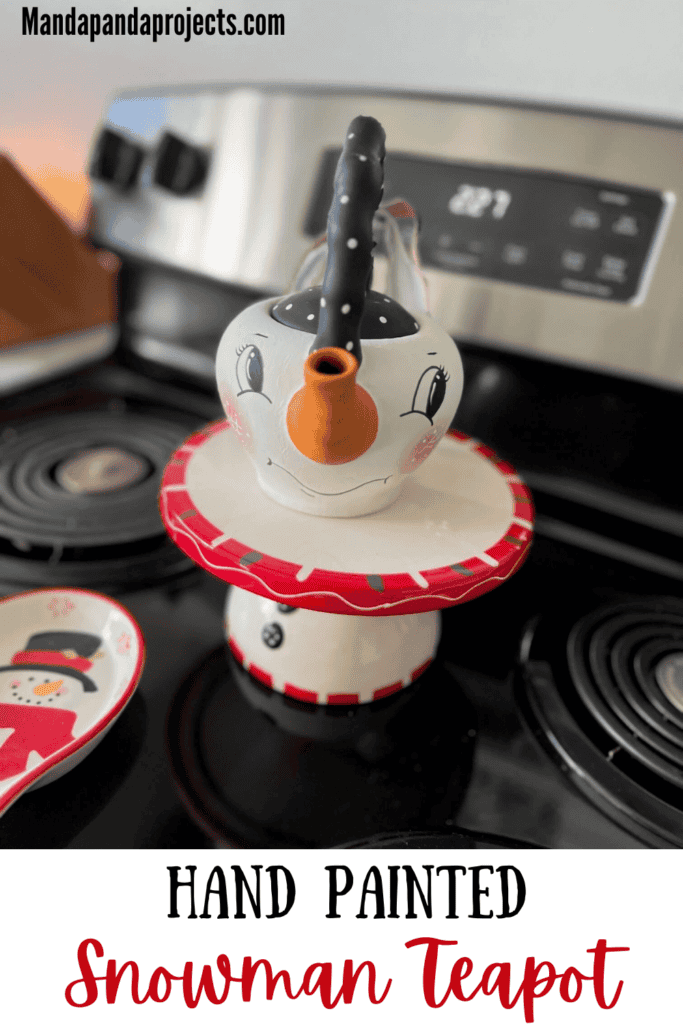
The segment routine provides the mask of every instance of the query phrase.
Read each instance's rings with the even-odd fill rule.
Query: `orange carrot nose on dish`
[[[58,680],[45,683],[34,687],[33,691],[36,696],[45,696],[56,691],[63,686],[63,679]]]
[[[300,452],[315,462],[332,465],[350,462],[362,455],[372,444],[378,432],[378,416],[376,407],[370,395],[355,382],[359,364],[354,355],[340,348],[329,347],[311,351],[304,364],[304,387],[293,396],[287,409],[287,427],[291,440]]]

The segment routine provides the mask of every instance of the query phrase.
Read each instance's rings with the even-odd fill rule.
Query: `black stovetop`
[[[515,432],[515,388],[540,391],[540,375],[561,369],[524,363],[464,345],[468,386],[456,426],[485,440],[515,463],[533,487],[540,527],[527,563],[514,578],[492,593],[443,614],[443,635],[436,661],[423,678],[381,714],[359,707],[346,742],[295,734],[303,711],[290,701],[285,729],[282,708],[264,706],[256,684],[244,679],[224,651],[222,626],[225,586],[189,565],[152,526],[138,543],[129,536],[107,546],[96,536],[70,544],[73,523],[56,530],[58,543],[19,544],[0,536],[0,585],[5,593],[52,585],[74,585],[114,593],[138,620],[147,644],[147,661],[136,695],[98,749],[60,780],[23,796],[0,820],[1,847],[84,848],[335,845],[390,831],[467,829],[547,847],[623,847],[683,845],[683,801],[676,786],[646,769],[587,716],[565,675],[566,652],[575,623],[604,606],[680,601],[679,527],[673,492],[656,493],[652,465],[634,450],[631,426],[623,423],[611,449],[603,438],[592,459],[582,440],[588,408],[596,435],[605,416],[620,425],[636,385],[610,381],[607,389],[595,374],[570,378],[584,406],[572,441],[581,451],[564,453],[560,469],[534,452],[547,450],[526,425]],[[94,416],[116,428],[139,417],[163,420],[166,439],[145,458],[163,460],[164,446],[221,413],[214,397],[189,384],[162,382],[113,361],[26,392],[5,403],[0,420],[0,456],[32,430],[48,436],[50,417]],[[190,763],[212,732],[187,700],[196,698],[212,708],[211,723],[225,725],[211,749],[221,765],[222,793],[206,795]],[[546,415],[552,429],[560,431],[569,406],[546,399],[558,416]],[[662,416],[673,415],[674,397],[650,389]]]

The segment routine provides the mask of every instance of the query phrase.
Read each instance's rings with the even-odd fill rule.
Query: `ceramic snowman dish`
[[[229,422],[255,465],[259,485],[271,498],[293,509],[318,516],[358,516],[377,511],[395,501],[406,478],[430,455],[451,424],[463,389],[462,361],[452,338],[428,315],[419,267],[408,258],[399,232],[385,210],[378,220],[390,261],[389,281],[399,294],[390,296],[367,289],[372,275],[373,219],[383,193],[384,131],[374,118],[358,117],[351,123],[337,170],[327,232],[327,262],[322,286],[254,304],[232,321],[222,339],[216,356],[217,387]]]
[[[226,330],[217,353],[217,382],[227,418],[190,437],[174,454],[163,475],[160,512],[171,538],[198,564],[233,586],[226,607],[227,636],[234,658],[261,684],[302,701],[332,705],[378,701],[411,684],[433,660],[440,634],[439,610],[478,597],[507,580],[523,563],[531,542],[533,511],[530,495],[513,468],[480,443],[449,430],[463,388],[461,359],[453,340],[429,316],[416,251],[416,218],[405,202],[380,210],[384,132],[376,120],[359,116],[351,123],[336,174],[326,240],[307,257],[292,295],[260,302],[241,313]],[[371,291],[373,231],[388,257],[387,294]]]
[[[99,743],[133,695],[144,662],[144,642],[136,622],[124,608],[104,595],[77,589],[49,589],[18,594],[0,601],[0,815],[26,790],[55,780],[78,764]]]

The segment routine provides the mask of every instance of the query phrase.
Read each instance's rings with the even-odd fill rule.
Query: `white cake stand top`
[[[530,494],[511,466],[499,459],[491,449],[456,431],[446,436],[431,457],[408,478],[397,501],[381,511],[358,518],[327,518],[310,516],[278,505],[261,490],[253,468],[228,422],[220,421],[191,436],[173,455],[163,475],[159,508],[168,533],[183,552],[208,571],[227,582],[282,603],[320,611],[360,615],[396,615],[440,609],[475,598],[501,584],[519,568],[528,553],[533,527],[533,506]]]

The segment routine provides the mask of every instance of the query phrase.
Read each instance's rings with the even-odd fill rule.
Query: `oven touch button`
[[[678,710],[683,712],[683,652],[677,652],[664,657],[657,665],[655,671],[655,678],[665,697]]]
[[[86,449],[60,463],[56,468],[55,477],[60,486],[72,494],[97,494],[119,490],[132,486],[148,476],[151,468],[147,460],[117,447],[104,446]]]

